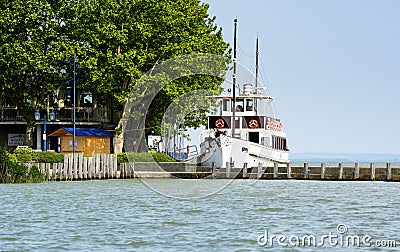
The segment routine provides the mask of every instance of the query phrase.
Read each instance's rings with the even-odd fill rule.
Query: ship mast
[[[232,119],[232,138],[236,137],[235,136],[235,127],[236,117],[235,119],[236,113],[235,114],[236,110],[236,51],[237,53],[236,44],[236,39],[237,23],[237,19],[234,19],[234,43],[233,62],[233,86],[232,91],[233,95],[232,100],[232,110],[233,114]]]
[[[256,59],[255,64],[256,62],[255,77],[255,89],[257,92],[258,82],[258,59],[259,53],[258,48],[259,40],[257,35],[256,44]]]
[[[256,44],[256,59],[255,64],[256,62],[255,77],[255,91],[257,95],[258,89],[257,91],[258,85],[258,62],[259,52],[258,48],[259,40],[257,35]],[[258,112],[258,99],[256,99],[254,104],[255,108],[256,116]]]

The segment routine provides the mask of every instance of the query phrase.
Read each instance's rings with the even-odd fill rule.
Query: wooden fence
[[[95,154],[90,157],[86,157],[82,154],[66,154],[63,163],[30,163],[24,165],[31,166],[36,165],[41,172],[45,174],[47,180],[70,180],[105,179],[120,178],[120,170],[118,172],[117,155],[113,154]]]

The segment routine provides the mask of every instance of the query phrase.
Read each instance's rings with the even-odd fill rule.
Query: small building
[[[111,152],[111,138],[114,136],[110,133],[98,128],[75,128],[76,146],[76,152],[86,154],[107,154]],[[73,153],[73,128],[60,128],[60,129],[48,135],[48,137],[58,137],[58,144],[60,148],[61,153]]]

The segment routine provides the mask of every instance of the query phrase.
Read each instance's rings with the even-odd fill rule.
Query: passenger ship
[[[262,93],[263,88],[255,87],[251,84],[243,84],[243,93],[235,96],[236,76],[236,19],[235,24],[233,83],[233,90],[230,94],[210,97],[219,100],[219,109],[218,113],[208,117],[208,124],[206,129],[202,132],[200,145],[201,153],[200,157],[203,166],[211,166],[215,161],[216,167],[226,168],[227,162],[232,167],[242,168],[246,162],[248,168],[257,166],[261,163],[262,166],[268,166],[271,162],[284,163],[289,163],[289,150],[287,145],[286,134],[283,130],[282,123],[279,119],[275,118],[267,113],[266,106],[269,106],[273,98]],[[257,51],[256,55],[258,56],[258,39],[257,42]],[[258,59],[256,59],[256,65],[258,66]],[[256,85],[257,83],[257,73],[256,75]]]

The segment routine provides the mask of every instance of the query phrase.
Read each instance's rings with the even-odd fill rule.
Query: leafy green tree
[[[2,28],[0,32],[0,96],[6,96],[16,101],[19,108],[28,124],[27,131],[27,145],[31,145],[33,128],[33,112],[47,106],[46,101],[48,94],[66,85],[66,62],[71,62],[73,51],[77,49],[79,70],[86,76],[79,84],[79,88],[91,91],[99,98],[112,96],[113,109],[122,110],[129,99],[148,99],[143,93],[150,90],[138,88],[136,83],[147,71],[151,77],[153,67],[166,60],[185,54],[206,53],[221,55],[229,55],[228,44],[223,40],[221,30],[215,25],[215,19],[208,15],[208,5],[196,0],[85,0],[60,0],[56,1],[26,0],[17,0],[0,3],[0,24]],[[172,100],[191,90],[200,89],[219,90],[222,79],[206,76],[190,76],[168,83],[156,97],[149,108],[147,125],[140,125],[140,128],[159,127],[161,116]],[[118,133],[116,151],[120,151],[122,147],[121,132],[124,117],[120,116],[116,132]],[[135,97],[129,96],[136,86],[138,91]],[[201,121],[193,120],[193,125],[198,125]],[[141,147],[136,150],[145,150]]]
[[[54,92],[64,80],[64,75],[61,70],[63,68],[61,62],[63,57],[61,53],[63,47],[61,39],[62,29],[62,20],[59,16],[62,5],[61,1],[51,1],[31,0],[23,1],[18,0],[14,1],[4,1],[0,3],[0,25],[2,28],[0,32],[0,79],[1,89],[0,96],[4,97],[16,103],[21,116],[27,121],[26,145],[32,145],[32,135],[34,127],[33,115],[35,110],[36,111],[46,107],[49,94]]]
[[[208,5],[201,3],[197,0],[136,0],[116,1],[100,0],[89,4],[79,0],[73,10],[78,16],[66,23],[71,30],[69,34],[75,34],[74,40],[80,42],[79,51],[79,65],[83,68],[88,78],[87,82],[81,86],[86,89],[93,90],[100,95],[112,94],[116,102],[116,106],[120,108],[124,107],[131,92],[137,81],[143,74],[152,70],[157,64],[180,55],[199,53],[210,53],[220,55],[227,55],[228,44],[222,39],[222,33],[208,13]],[[180,79],[167,84],[154,100],[147,115],[147,125],[141,125],[142,128],[152,128],[159,129],[163,112],[173,99],[191,90],[201,89],[218,90],[222,79],[205,76],[193,76]],[[137,94],[136,99],[147,99],[143,91]],[[122,126],[122,118],[120,118],[116,133]],[[144,146],[134,149],[144,151]],[[121,145],[116,147],[116,151],[121,150]],[[116,141],[122,144],[122,140]],[[196,121],[197,126],[200,121]]]

